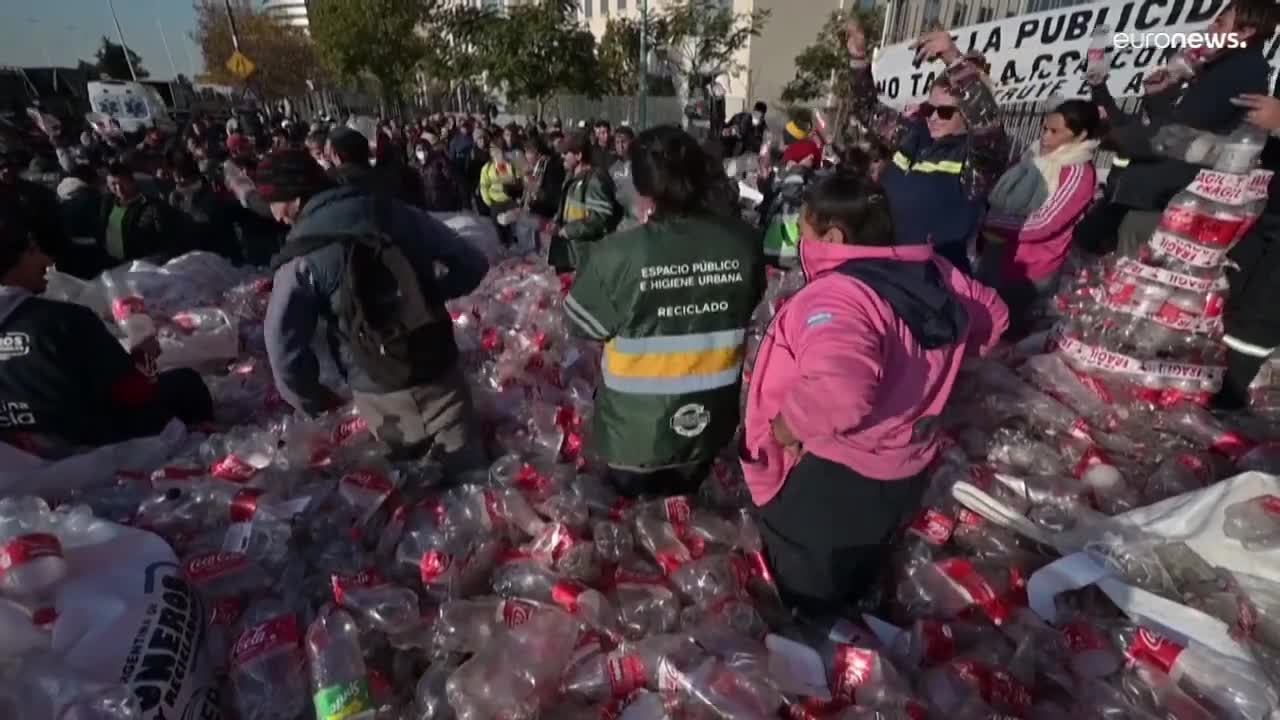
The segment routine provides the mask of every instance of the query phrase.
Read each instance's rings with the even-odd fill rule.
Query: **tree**
[[[486,73],[492,70],[492,53],[497,50],[492,34],[495,27],[506,20],[491,10],[458,5],[435,14],[428,20],[424,30],[433,40],[426,45],[422,66],[428,77],[448,95],[467,93],[480,86]]]
[[[395,101],[401,97],[426,53],[426,43],[419,31],[424,22],[437,10],[440,0],[310,0],[308,14],[310,31],[322,57],[331,68],[346,78],[355,79],[365,72],[378,80],[385,101]]]
[[[879,8],[868,11],[859,10],[843,13],[839,11],[831,13],[814,43],[803,50],[795,58],[796,74],[794,79],[785,86],[782,95],[784,101],[790,103],[803,103],[825,96],[833,91],[836,99],[843,99],[847,91],[849,68],[845,29],[849,18],[857,18],[861,23],[869,39],[880,38],[884,12]]]
[[[665,41],[659,48],[659,54],[664,57],[669,71],[676,79],[677,89],[683,98],[691,89],[688,84],[704,79],[712,79],[724,76],[735,77],[744,69],[736,57],[752,38],[760,35],[770,16],[770,10],[758,10],[748,13],[735,13],[720,0],[678,0],[667,5],[660,18]]]
[[[609,20],[597,49],[597,55],[607,95],[635,95],[639,90],[641,73],[640,48],[640,23],[636,20],[624,18]],[[667,25],[663,19],[656,16],[650,16],[646,47],[653,48],[665,47],[668,43]],[[656,90],[661,94],[662,79],[653,74],[652,69],[646,61],[644,70],[648,89],[652,92]]]
[[[491,66],[491,79],[503,85],[510,101],[530,100],[537,104],[537,115],[542,116],[546,101],[559,92],[599,97],[604,90],[595,53],[595,37],[577,24],[577,0],[543,0],[510,8],[504,18],[489,29]]]
[[[307,80],[316,82],[324,79],[324,71],[319,67],[317,49],[302,29],[284,25],[258,8],[253,0],[235,0],[232,5],[242,52],[254,62],[255,70],[248,80],[255,90],[267,98],[296,97],[308,92]],[[235,50],[222,0],[195,0],[196,27],[190,36],[201,49],[208,77],[216,84],[237,85],[242,81],[227,69],[225,63]]]
[[[100,47],[96,53],[94,67],[100,76],[121,80],[128,80],[132,79],[129,67],[130,60],[137,78],[141,79],[149,76],[149,72],[143,67],[141,57],[133,49],[128,50],[128,61],[126,61],[125,50],[120,44],[113,42],[107,37],[103,35]]]

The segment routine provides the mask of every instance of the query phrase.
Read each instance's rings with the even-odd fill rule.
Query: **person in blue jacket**
[[[428,213],[384,195],[380,197],[385,213],[375,213],[375,195],[365,188],[349,185],[336,187],[310,154],[300,148],[273,152],[258,167],[258,190],[278,221],[291,226],[281,255],[273,260],[274,284],[264,324],[268,355],[278,391],[288,403],[312,415],[338,407],[343,402],[336,392],[322,383],[313,342],[320,319],[326,319],[328,345],[352,390],[355,406],[375,436],[391,447],[396,455],[413,456],[438,448],[447,473],[451,474],[483,468],[485,460],[473,420],[472,400],[457,363],[458,354],[450,319],[442,303],[474,291],[489,269],[484,255]],[[428,305],[436,310],[439,340],[414,366],[430,368],[430,379],[410,386],[389,387],[376,382],[352,358],[349,335],[339,312],[347,255],[344,243],[329,244],[305,251],[295,250],[311,236],[384,233],[397,243],[413,264]]]
[[[890,155],[878,178],[885,191],[899,244],[932,243],[936,253],[966,273],[970,272],[969,247],[977,236],[986,209],[988,193],[1008,165],[1009,145],[989,82],[977,58],[963,56],[947,31],[925,33],[918,42],[917,58],[942,61],[947,65],[934,79],[927,98],[912,115],[903,114],[878,101],[863,29],[855,20],[846,27],[851,64],[850,96],[853,114],[876,137],[888,147]]]

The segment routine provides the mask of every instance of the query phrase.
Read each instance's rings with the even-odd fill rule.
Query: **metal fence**
[[[559,117],[569,126],[570,122],[603,118],[614,124],[626,124],[637,128],[639,124],[639,96],[610,96],[594,99],[583,96],[557,96],[546,103],[543,109],[545,117]],[[684,119],[683,108],[678,97],[671,96],[651,96],[647,100],[647,125],[682,124]],[[535,103],[519,103],[511,106],[507,112],[517,117],[533,117],[538,111]],[[725,117],[730,117],[746,108],[746,99],[738,97],[726,97],[725,102]]]
[[[1011,161],[1017,160],[1030,145],[1037,140],[1041,133],[1044,114],[1053,108],[1047,103],[1037,101],[1011,104],[1002,107],[1001,118],[1011,142]],[[1141,109],[1142,97],[1119,99],[1118,104],[1121,110],[1130,114],[1136,113]],[[1100,152],[1094,164],[1100,169],[1110,166],[1111,152]]]

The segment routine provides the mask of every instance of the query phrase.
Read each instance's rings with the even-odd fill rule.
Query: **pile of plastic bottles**
[[[199,436],[158,471],[72,496],[52,511],[31,499],[0,501],[0,680],[69,689],[48,712],[0,692],[0,715],[147,720],[128,688],[61,675],[46,653],[57,611],[49,601],[65,574],[52,547],[93,541],[113,521],[156,532],[177,552],[182,575],[205,603],[209,656],[224,679],[223,714],[240,720],[624,718],[628,720],[988,718],[1267,718],[1277,705],[1280,587],[1215,568],[1183,546],[1137,535],[1108,536],[1107,517],[1201,488],[1244,469],[1280,470],[1275,427],[1260,423],[1234,428],[1199,407],[1208,384],[1157,385],[1121,367],[1122,380],[1080,364],[1070,342],[1160,367],[1212,367],[1215,335],[1199,331],[1154,342],[1153,316],[1069,290],[1060,352],[1034,355],[1013,347],[1004,358],[967,364],[940,428],[944,447],[921,511],[907,523],[884,579],[834,628],[795,622],[782,606],[731,450],[695,496],[636,503],[617,498],[584,448],[600,349],[570,338],[560,303],[567,284],[539,262],[515,257],[495,266],[478,291],[449,305],[493,465],[485,473],[445,478],[432,458],[392,462],[351,408],[315,419],[297,417],[275,392],[260,331],[271,289],[265,276],[192,270],[216,281],[185,283],[180,272],[127,287],[138,303],[108,303],[99,311],[126,336],[157,331],[136,316],[174,318],[200,307],[216,308],[237,328],[239,356],[209,375],[223,431]],[[1059,552],[962,505],[952,491],[961,483],[981,489],[1010,513],[1048,533],[1099,531],[1090,551],[1129,583],[1223,619],[1256,660],[1244,662],[1135,624],[1095,591],[1064,593],[1053,625],[1029,611],[1025,584]],[[1280,500],[1260,496],[1230,508],[1222,530],[1245,553],[1280,547]],[[780,304],[804,282],[795,271],[774,276],[748,335],[754,347]],[[1144,255],[1109,268],[1148,289],[1189,268]],[[317,348],[325,383],[342,387],[322,342]],[[1107,312],[1112,324],[1085,322],[1089,312]]]
[[[1265,204],[1270,171],[1253,170],[1261,145],[1257,129],[1250,126],[1226,139],[1217,157],[1216,170],[1202,170],[1197,178],[1169,202],[1151,239],[1131,256],[1119,255],[1096,267],[1083,269],[1057,301],[1063,317],[1052,339],[1065,359],[1108,402],[1169,405],[1186,400],[1203,404],[1220,388],[1224,371],[1224,353],[1221,340],[1227,285],[1224,269],[1228,252],[1253,225]]]

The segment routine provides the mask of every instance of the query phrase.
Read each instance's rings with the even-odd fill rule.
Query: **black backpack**
[[[391,199],[375,194],[370,197],[375,207],[375,232],[322,234],[290,239],[273,267],[331,244],[342,243],[345,248],[344,270],[338,290],[337,321],[346,334],[352,361],[376,383],[389,391],[400,390],[437,380],[454,366],[458,354],[451,321],[432,274],[423,276],[397,241],[389,235]]]

